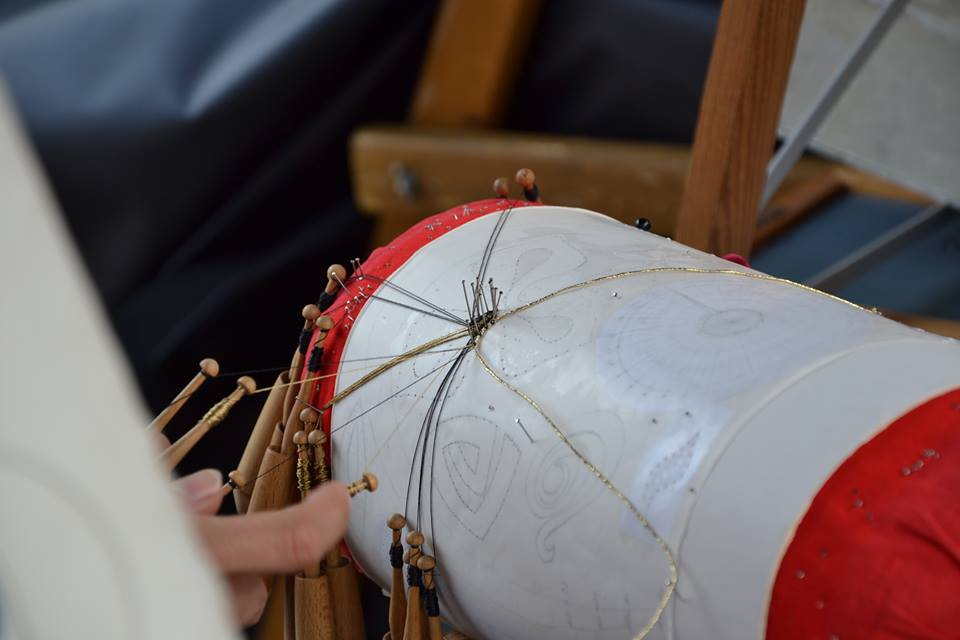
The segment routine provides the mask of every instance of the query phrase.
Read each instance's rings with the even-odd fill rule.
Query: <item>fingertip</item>
[[[317,509],[327,523],[342,534],[346,530],[349,519],[350,509],[351,508],[349,494],[345,485],[331,480],[312,492],[308,499],[313,508]]]

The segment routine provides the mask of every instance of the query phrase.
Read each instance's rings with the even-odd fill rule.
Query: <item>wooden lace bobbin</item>
[[[162,432],[167,425],[185,403],[200,387],[207,379],[216,377],[219,373],[219,364],[213,358],[205,358],[199,364],[199,371],[181,391],[154,419],[147,427],[148,432]]]
[[[424,535],[418,531],[413,531],[406,536],[409,547],[403,559],[408,566],[408,586],[407,607],[403,637],[403,640],[425,640],[424,617],[424,611],[421,594],[422,576],[417,564],[422,553],[421,546],[424,542]]]
[[[427,620],[429,640],[443,640],[442,627],[440,615],[438,598],[434,583],[433,571],[436,565],[435,559],[428,555],[421,555],[417,561],[417,566],[420,570],[423,584],[423,596]]]
[[[229,472],[227,482],[221,487],[220,494],[223,499],[232,492],[236,492],[245,489],[246,477],[237,470]]]
[[[335,631],[334,616],[328,577],[320,571],[319,563],[304,568],[304,575],[295,577],[293,583],[293,626],[295,638],[299,640],[312,640],[318,638],[333,640]],[[298,459],[297,466],[297,483],[302,499],[306,498],[312,485],[311,476],[312,458],[305,431],[299,431],[294,436]]]
[[[275,510],[285,507],[289,503],[294,464],[291,457],[283,455],[279,449],[283,436],[282,424],[277,423],[275,427],[271,442],[264,453],[258,473],[258,478],[253,488],[247,512],[251,513]]]
[[[333,614],[336,630],[337,640],[362,640],[366,637],[356,569],[350,560],[340,554],[338,544],[327,554],[325,568],[332,594]],[[375,475],[366,472],[361,479],[347,486],[349,496],[354,497],[364,491],[375,491],[378,485],[378,481]]]
[[[335,615],[331,602],[331,592],[328,578],[325,574],[314,577],[296,576],[294,580],[294,602],[295,636],[296,640],[333,640],[340,637],[336,635]]]
[[[407,604],[403,574],[403,548],[401,540],[402,531],[406,524],[406,519],[402,514],[396,513],[387,520],[387,526],[392,530],[392,540],[389,553],[392,570],[392,578],[388,618],[389,624],[389,634],[395,640],[403,640]]]
[[[311,478],[315,484],[321,484],[329,481],[330,477],[329,467],[326,463],[324,449],[323,447],[327,440],[326,434],[322,430],[317,428],[309,432],[307,437],[308,445],[312,448],[313,457],[311,471]]]
[[[283,412],[280,420],[285,421],[293,407],[299,388],[300,375],[305,361],[315,322],[321,313],[316,304],[309,304],[303,307],[301,315],[304,321],[298,340],[298,345],[293,354],[288,372],[288,382],[293,382],[285,388],[283,403]]]
[[[541,203],[540,193],[535,181],[535,175],[533,171],[527,168],[521,168],[516,175],[516,180],[522,189],[526,199],[531,202]]]
[[[507,198],[509,195],[509,181],[504,177],[499,177],[495,179],[493,184],[493,188],[498,198]]]
[[[341,283],[345,282],[347,275],[346,268],[339,264],[332,264],[327,270],[327,276],[328,282],[317,303],[317,305],[321,312],[327,310],[333,303],[340,288]]]
[[[294,447],[292,440],[293,434],[304,428],[300,416],[303,408],[309,408],[309,404],[318,383],[317,377],[322,366],[323,345],[326,332],[321,330],[310,354],[303,376],[303,380],[298,389],[295,400],[286,416],[286,420],[284,424],[284,438],[281,450],[285,455],[293,455]],[[316,322],[320,322],[325,318],[330,319],[322,315]]]
[[[238,379],[237,388],[228,396],[217,403],[183,436],[163,452],[160,457],[161,463],[168,469],[172,470],[210,430],[224,420],[232,407],[243,397],[252,393],[256,390],[256,384],[252,378],[244,376]]]
[[[273,435],[275,425],[282,420],[282,412],[284,396],[288,387],[283,386],[289,382],[289,372],[281,372],[269,393],[252,431],[237,467],[237,471],[250,481],[244,485],[242,490],[234,490],[234,499],[238,513],[244,514],[247,510],[263,457]]]

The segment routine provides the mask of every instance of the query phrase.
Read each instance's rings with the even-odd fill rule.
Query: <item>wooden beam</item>
[[[688,146],[511,133],[446,131],[389,126],[363,128],[352,137],[350,154],[353,190],[360,209],[378,218],[375,240],[381,246],[425,216],[472,200],[493,197],[492,180],[498,176],[512,177],[521,165],[535,169],[545,203],[589,208],[631,224],[638,216],[650,219],[656,233],[673,236],[675,217],[681,198],[690,155]],[[827,161],[803,157],[785,181],[783,191],[837,166]]]
[[[736,252],[747,257],[750,251],[768,163],[772,154],[783,100],[806,0],[723,0],[694,140],[692,160],[677,218],[676,238],[681,242],[714,253]]]
[[[445,0],[436,21],[411,108],[410,120],[413,125],[448,127],[492,127],[500,124],[513,84],[522,65],[526,48],[538,14],[540,2],[535,0]]]

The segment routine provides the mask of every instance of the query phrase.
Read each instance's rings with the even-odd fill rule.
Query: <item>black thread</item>
[[[302,355],[306,355],[312,335],[312,331],[309,329],[302,329],[300,333],[299,340],[299,353]]]
[[[527,200],[531,202],[536,202],[540,196],[539,188],[535,183],[530,189],[524,189],[524,195]]]
[[[408,585],[411,587],[420,587],[422,584],[422,571],[418,568],[412,565],[408,566],[408,576],[407,574]]]
[[[330,294],[325,291],[323,291],[320,295],[317,301],[316,305],[321,312],[325,311],[331,306],[334,301],[336,297],[334,294]]]
[[[308,365],[308,372],[315,373],[319,371],[321,367],[321,362],[323,354],[323,347],[320,345],[315,345],[311,353]]]
[[[436,590],[431,588],[432,589],[425,589],[424,596],[424,601],[426,612],[428,617],[439,617],[440,613],[438,595]]]
[[[397,545],[395,546],[391,545],[389,553],[390,560],[392,567],[397,568],[402,568],[403,564],[403,549],[401,545]]]

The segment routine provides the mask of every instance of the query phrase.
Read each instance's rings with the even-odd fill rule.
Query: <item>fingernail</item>
[[[215,469],[205,469],[179,479],[176,483],[176,485],[183,495],[190,501],[195,502],[205,499],[218,492],[222,486],[223,480],[221,472]]]

